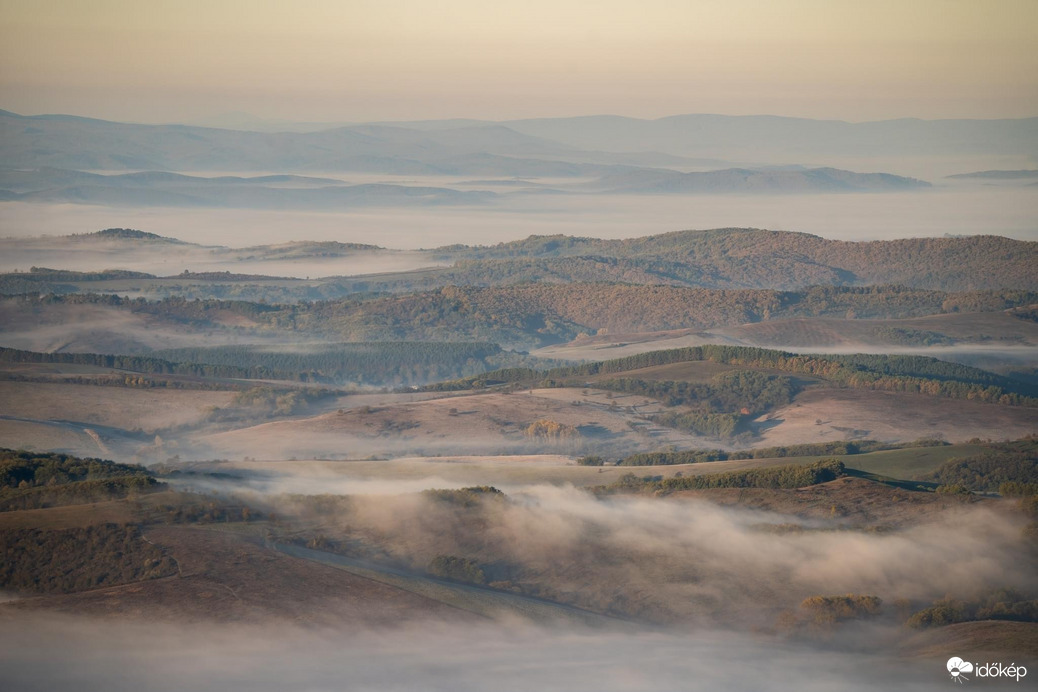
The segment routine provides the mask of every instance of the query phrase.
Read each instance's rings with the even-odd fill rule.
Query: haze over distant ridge
[[[759,116],[684,115],[652,120],[604,116],[506,121],[446,121],[357,125],[314,132],[255,132],[174,125],[138,125],[59,115],[25,116],[0,110],[0,157],[7,167],[52,167],[88,170],[271,171],[285,172],[358,171],[413,174],[485,174],[470,157],[505,157],[500,166],[514,158],[569,162],[575,166],[561,175],[602,174],[602,165],[637,164],[637,153],[658,166],[658,152],[690,158],[683,167],[696,166],[695,157],[735,162],[830,165],[841,160],[886,157],[1029,157],[1038,161],[1038,118],[1011,120],[899,120],[859,123]],[[521,175],[525,173],[501,169],[503,175]],[[601,166],[590,170],[579,167],[588,164]],[[559,176],[559,170],[540,173]]]

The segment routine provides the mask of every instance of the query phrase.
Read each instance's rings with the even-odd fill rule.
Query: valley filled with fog
[[[943,689],[961,673],[948,658],[1038,664],[1038,117],[844,120],[756,115],[489,117],[328,122],[235,114],[159,124],[0,111],[0,666],[11,689],[215,690],[790,690]]]
[[[337,212],[115,207],[11,202],[0,202],[0,224],[6,237],[28,238],[43,235],[64,235],[108,227],[130,227],[204,244],[219,236],[220,244],[236,247],[300,240],[357,242],[398,249],[430,248],[457,243],[476,245],[511,241],[531,235],[559,234],[605,238],[621,238],[689,229],[752,227],[805,232],[839,240],[873,240],[931,236],[992,234],[1024,240],[1038,239],[1035,217],[1038,212],[1038,188],[938,189],[917,192],[834,195],[778,195],[628,196],[588,197],[576,195],[511,197],[488,205],[408,209],[373,207]],[[303,267],[291,272],[293,276],[314,275],[319,268]],[[170,273],[194,267],[172,265]],[[217,265],[214,270],[235,270],[235,266]],[[68,268],[89,269],[77,262]]]

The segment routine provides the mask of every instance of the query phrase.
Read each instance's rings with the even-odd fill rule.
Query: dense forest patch
[[[978,492],[994,492],[1006,487],[1011,488],[1038,487],[1038,438],[1034,436],[1013,442],[988,444],[990,451],[981,454],[951,459],[931,473],[924,476],[920,479],[934,482],[946,487]]]
[[[125,497],[135,493],[149,492],[160,487],[157,481],[143,466],[122,464],[100,459],[85,459],[63,454],[39,454],[14,450],[0,450],[0,511],[38,508],[100,501]]]
[[[103,524],[80,528],[49,530],[39,529],[0,529],[0,588],[21,591],[49,593],[66,593],[106,587],[177,574],[176,563],[159,548],[145,541],[137,527],[128,525]]]
[[[612,484],[594,487],[592,491],[599,495],[639,492],[651,492],[657,494],[665,494],[676,491],[715,488],[749,488],[794,489],[831,481],[846,474],[843,462],[833,459],[829,459],[809,464],[776,466],[714,474],[665,478],[651,477],[639,477],[632,473],[626,474]]]

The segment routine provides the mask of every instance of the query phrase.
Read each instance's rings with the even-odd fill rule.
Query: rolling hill
[[[991,236],[856,242],[831,240],[804,233],[732,228],[701,231],[684,231],[618,240],[565,236],[539,236],[488,246],[456,245],[420,251],[395,251],[356,243],[304,242],[244,248],[206,247],[134,231],[118,234],[120,229],[55,238],[2,239],[0,245],[12,273],[0,276],[0,294],[34,291],[60,293],[105,290],[96,280],[104,277],[75,277],[30,269],[34,267],[81,268],[163,266],[167,271],[183,269],[286,276],[314,275],[323,280],[297,284],[295,300],[342,297],[357,292],[408,292],[450,286],[497,286],[537,282],[546,284],[607,282],[723,289],[799,290],[809,286],[863,286],[890,284],[935,291],[1038,290],[1038,243]],[[112,285],[115,290],[161,296],[163,291],[195,297],[249,297],[240,284],[235,294],[198,294],[206,285],[154,281]],[[285,293],[254,296],[275,302],[291,299],[292,288],[280,280],[274,285]],[[418,204],[435,203],[439,197],[425,198],[414,188],[400,188]],[[91,280],[89,289],[69,286]],[[177,244],[175,251],[160,244]]]

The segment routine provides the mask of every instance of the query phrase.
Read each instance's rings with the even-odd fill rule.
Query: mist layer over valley
[[[1033,182],[1035,120],[847,122],[714,116],[405,122],[267,131],[145,125],[0,112],[0,455],[0,663],[13,689],[285,689],[576,690],[941,689],[950,656],[1031,664],[1038,655],[1035,491],[1038,486],[1038,198]]]
[[[65,647],[89,680],[117,688],[202,689],[214,685],[271,687],[338,684],[481,690],[488,678],[507,675],[514,689],[656,689],[694,677],[734,689],[854,688],[858,680],[926,690],[941,685],[947,651],[1028,661],[1036,654],[1034,518],[1038,345],[1034,243],[991,235],[846,243],[809,234],[733,228],[617,239],[559,236],[403,251],[345,240],[226,247],[120,227],[65,236],[6,239],[11,270],[0,276],[0,525],[4,551],[0,613],[5,665],[18,687],[60,689],[75,684],[64,666],[40,673],[37,648]],[[197,267],[167,273],[168,261]]]
[[[645,495],[627,480],[588,490],[534,483],[514,483],[505,493],[483,486],[454,490],[436,477],[415,485],[395,477],[384,461],[380,484],[346,481],[342,465],[324,470],[283,462],[275,475],[249,463],[167,466],[160,476],[167,486],[90,506],[54,502],[41,509],[13,509],[19,499],[5,492],[4,535],[14,545],[34,525],[36,541],[76,531],[115,531],[113,521],[131,520],[144,531],[142,547],[160,548],[170,569],[124,585],[99,578],[93,590],[78,591],[53,580],[50,593],[22,594],[4,605],[5,647],[5,669],[16,686],[63,689],[75,682],[57,667],[37,671],[42,649],[63,641],[82,676],[121,688],[198,689],[214,684],[259,686],[349,684],[440,689],[483,689],[489,676],[510,674],[505,689],[638,689],[678,683],[688,674],[736,689],[823,689],[835,684],[853,689],[861,676],[909,689],[938,689],[943,646],[964,646],[993,655],[1012,649],[1017,660],[1033,654],[1033,623],[1004,620],[964,622],[941,631],[900,622],[926,622],[928,604],[954,602],[977,611],[989,603],[1017,604],[1030,590],[1034,556],[1020,552],[1024,518],[1011,500],[981,500],[901,488],[847,475],[806,488],[683,490]],[[21,578],[33,555],[28,549],[10,563],[14,578]],[[809,682],[775,679],[810,669]],[[111,558],[100,549],[93,559],[99,567]],[[53,572],[36,567],[38,575],[54,580]]]
[[[947,690],[949,685],[1030,689],[1038,672],[1038,47],[1038,6],[1032,0],[876,2],[777,0],[486,3],[473,0],[273,3],[2,0],[0,17],[0,689],[11,690],[586,692]]]
[[[686,228],[753,227],[798,230],[849,241],[951,234],[995,234],[1034,241],[1038,199],[1029,177],[969,177],[972,172],[1033,169],[1035,119],[1008,121],[892,121],[854,124],[800,119],[687,116],[650,121],[609,118],[551,119],[497,123],[470,121],[375,123],[302,133],[136,125],[58,116],[23,116],[0,113],[2,168],[0,172],[0,222],[8,235],[70,234],[92,227],[129,226],[204,244],[216,235],[232,247],[300,240],[342,240],[401,249],[510,241],[536,233],[620,238]]]
[[[678,689],[694,679],[698,685],[750,691],[764,688],[779,690],[869,690],[882,683],[908,690],[942,689],[914,663],[891,662],[882,656],[828,652],[821,658],[815,650],[721,633],[675,635],[654,631],[632,634],[528,628],[510,623],[507,629],[482,623],[458,629],[427,622],[412,630],[363,634],[280,626],[274,631],[261,627],[194,627],[195,634],[204,644],[187,644],[180,628],[165,626],[133,626],[46,619],[41,622],[18,622],[23,635],[5,642],[5,665],[10,683],[23,690],[40,683],[53,690],[77,689],[79,682],[46,665],[40,652],[58,638],[71,646],[66,658],[80,673],[113,689],[208,690],[215,686],[275,691],[288,687],[331,688],[343,684],[345,670],[350,684],[373,689],[484,690],[491,679],[495,689],[521,691],[526,689],[628,691],[651,688]]]

